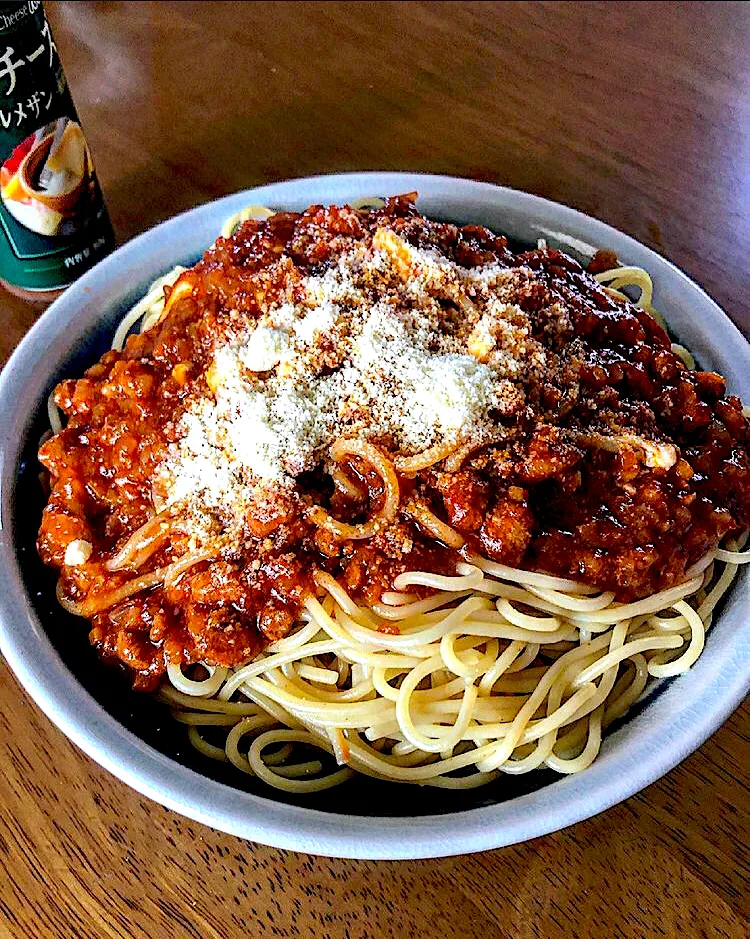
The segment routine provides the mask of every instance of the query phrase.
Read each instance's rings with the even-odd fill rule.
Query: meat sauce
[[[747,420],[719,374],[689,371],[671,350],[669,337],[647,313],[612,297],[572,259],[551,248],[513,255],[505,239],[477,226],[460,227],[426,220],[415,211],[412,197],[397,197],[372,213],[322,206],[243,223],[231,238],[220,239],[184,278],[192,288],[151,331],[129,337],[123,352],[108,351],[81,379],[61,382],[54,399],[68,419],[66,427],[42,445],[39,458],[50,474],[51,493],[41,521],[38,546],[43,562],[60,570],[60,595],[75,603],[101,596],[134,577],[134,570],[108,571],[105,566],[131,533],[154,516],[153,475],[178,435],[176,417],[194,396],[210,394],[204,376],[218,342],[241,323],[250,324],[283,292],[294,291],[304,274],[324,270],[342,253],[386,224],[412,245],[433,247],[466,269],[491,263],[532,270],[536,277],[513,299],[533,322],[535,336],[562,364],[553,379],[540,378],[527,389],[527,403],[499,442],[476,449],[451,473],[441,464],[400,478],[401,504],[413,493],[466,540],[465,549],[504,563],[576,578],[629,601],[672,585],[709,549],[750,523],[750,468]],[[316,568],[331,572],[360,600],[375,603],[403,569],[453,573],[459,556],[427,535],[405,514],[369,541],[339,541],[307,520],[304,505],[322,504],[341,521],[358,522],[380,509],[383,480],[356,459],[345,469],[355,486],[343,492],[322,469],[298,477],[295,501],[279,497],[247,521],[246,539],[190,569],[172,583],[147,589],[91,617],[91,640],[105,660],[127,666],[138,689],[154,690],[169,663],[207,661],[231,667],[250,660],[264,645],[287,634],[297,620]],[[635,447],[611,451],[587,445],[591,434],[626,434],[675,446],[676,458],[668,466],[651,465]],[[149,570],[175,561],[187,551],[187,535],[176,531],[149,558]],[[76,567],[64,563],[67,546],[79,539],[93,546],[90,559]],[[569,314],[568,329],[553,328],[551,312],[563,304]]]

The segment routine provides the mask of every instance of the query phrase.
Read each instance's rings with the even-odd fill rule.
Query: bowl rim
[[[328,856],[379,859],[411,859],[448,856],[501,847],[553,832],[603,811],[657,780],[703,743],[750,690],[750,627],[748,591],[735,586],[729,607],[712,629],[712,647],[679,682],[693,696],[675,693],[673,683],[637,717],[638,735],[617,732],[605,740],[607,751],[585,772],[505,802],[443,814],[415,817],[351,816],[281,803],[216,782],[168,758],[139,739],[106,712],[67,669],[44,632],[29,600],[12,536],[13,490],[19,456],[33,415],[16,406],[52,375],[50,364],[66,345],[66,327],[100,292],[132,285],[134,274],[145,262],[173,258],[166,266],[183,261],[198,231],[245,205],[264,201],[279,207],[317,202],[337,202],[366,195],[419,190],[422,202],[453,205],[457,212],[511,211],[539,233],[562,240],[572,251],[591,245],[612,248],[624,262],[642,264],[659,277],[662,296],[688,299],[699,317],[685,317],[679,337],[708,362],[718,359],[734,388],[750,396],[750,347],[736,327],[702,289],[670,262],[624,233],[576,210],[524,192],[458,177],[375,171],[305,177],[252,188],[191,209],[142,233],[99,263],[57,299],[23,338],[0,375],[0,412],[8,416],[9,430],[0,442],[0,651],[26,691],[55,725],[86,754],[137,791],[190,818],[229,833],[275,847]]]

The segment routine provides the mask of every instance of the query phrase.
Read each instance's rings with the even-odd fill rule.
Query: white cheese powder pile
[[[291,486],[298,473],[315,468],[338,437],[367,437],[401,455],[412,455],[435,445],[481,438],[494,428],[491,412],[513,413],[524,404],[523,382],[530,370],[544,368],[544,349],[531,337],[528,319],[518,307],[501,301],[514,280],[531,272],[496,268],[466,270],[433,250],[416,249],[389,232],[384,247],[359,246],[324,274],[305,278],[303,303],[281,303],[265,311],[258,322],[217,348],[207,378],[215,396],[193,401],[179,420],[179,437],[160,473],[168,506],[180,502],[229,517],[258,488]],[[446,301],[459,300],[457,323],[445,328]]]

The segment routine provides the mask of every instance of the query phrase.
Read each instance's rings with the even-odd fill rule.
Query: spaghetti
[[[170,685],[159,692],[178,720],[189,725],[191,742],[206,755],[229,762],[288,792],[313,792],[339,783],[351,774],[339,770],[321,776],[319,766],[284,764],[284,772],[263,763],[263,752],[281,740],[309,744],[334,755],[331,733],[344,734],[349,768],[378,778],[453,788],[480,786],[501,773],[522,773],[545,765],[561,773],[578,772],[592,763],[600,749],[601,731],[624,714],[643,692],[649,678],[682,674],[699,658],[715,607],[749,556],[740,552],[744,537],[718,561],[712,552],[703,559],[698,573],[680,585],[633,604],[621,604],[580,584],[522,570],[503,570],[487,561],[459,564],[456,577],[441,577],[422,572],[403,573],[395,586],[401,589],[417,583],[437,591],[426,603],[393,604],[388,620],[355,603],[332,578],[320,578],[321,599],[308,599],[299,632],[268,647],[254,663],[230,671],[215,671],[203,682],[188,681],[178,668],[169,668]],[[222,749],[207,743],[200,732],[217,726],[233,728]],[[398,636],[380,632],[379,626],[398,621]],[[249,736],[253,741],[247,756],[240,753],[239,742]],[[289,729],[283,737],[273,728],[280,723]]]
[[[750,508],[746,420],[717,375],[695,372],[691,355],[664,335],[647,271],[615,266],[586,279],[574,262],[544,246],[514,264],[502,240],[486,231],[428,224],[402,199],[364,203],[353,211],[314,208],[301,217],[252,206],[227,221],[220,240],[195,270],[176,269],[159,279],[119,325],[110,354],[80,383],[62,383],[49,405],[53,436],[40,450],[55,484],[39,537],[42,557],[62,570],[57,594],[65,609],[93,620],[92,639],[106,658],[130,667],[140,688],[156,689],[197,750],[287,792],[306,793],[332,787],[359,773],[380,779],[457,789],[546,766],[562,774],[582,771],[597,758],[604,730],[640,699],[649,681],[679,675],[696,663],[717,605],[750,554],[743,551]],[[449,338],[437,351],[472,406],[459,426],[446,428],[451,412],[417,399],[419,421],[389,409],[389,383],[409,388],[408,360],[423,377],[432,366],[417,322],[408,333],[401,320],[357,319],[352,273],[365,279],[370,295],[421,313]],[[130,494],[101,531],[82,487],[85,471],[77,457],[83,435],[94,464],[122,472]],[[159,375],[168,398],[183,416],[164,443],[161,414],[144,431],[141,451],[129,438],[134,414],[142,421]],[[253,425],[270,442],[235,460],[248,425],[235,426],[238,413],[263,407],[286,425]],[[308,275],[303,313],[291,324],[258,311],[290,307],[306,263],[314,269],[323,257],[330,273]],[[702,428],[665,427],[660,396],[669,393]],[[214,339],[201,363],[179,334],[185,325]],[[718,484],[717,439],[735,466],[732,496]],[[370,349],[385,362],[376,395],[364,398],[373,374],[358,362]],[[160,344],[170,349],[161,373],[137,369]],[[360,238],[376,246],[373,264],[357,243],[331,262],[332,247]],[[325,381],[324,369],[361,369],[346,386]],[[582,332],[595,355],[578,344],[575,382],[565,352]],[[324,403],[313,416],[329,435],[326,443],[298,410]],[[361,331],[357,354],[341,339],[341,356],[330,338]],[[316,392],[298,400],[287,394],[290,376]],[[235,438],[228,469],[209,458]],[[461,355],[453,309],[469,319]],[[237,302],[254,325],[245,338],[237,329]],[[108,443],[91,444],[99,407]],[[665,518],[672,513],[683,527],[679,549]],[[607,529],[596,514],[603,506],[619,520]],[[692,489],[697,471],[714,486]],[[97,510],[115,498],[102,488]],[[240,535],[256,554],[238,553]],[[623,289],[641,290],[634,307]],[[314,459],[298,443],[304,432]],[[55,401],[69,417],[64,429]],[[209,436],[218,421],[223,439]],[[296,431],[275,446],[290,424]]]

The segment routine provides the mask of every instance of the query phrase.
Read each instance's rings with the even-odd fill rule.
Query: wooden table
[[[169,215],[234,190],[292,176],[356,169],[413,169],[488,179],[559,200],[606,220],[667,255],[699,282],[750,332],[750,54],[750,6],[742,4],[582,3],[75,3],[49,4],[56,38],[122,242]],[[319,859],[256,846],[207,829],[138,796],[75,749],[28,700],[5,669],[0,683],[0,859],[0,936],[78,939],[281,937],[544,937],[746,937],[747,857],[748,708],[741,709],[704,746],[663,780],[602,816],[526,845],[464,858],[393,864]],[[5,297],[0,351],[3,361],[38,314],[33,308]]]

